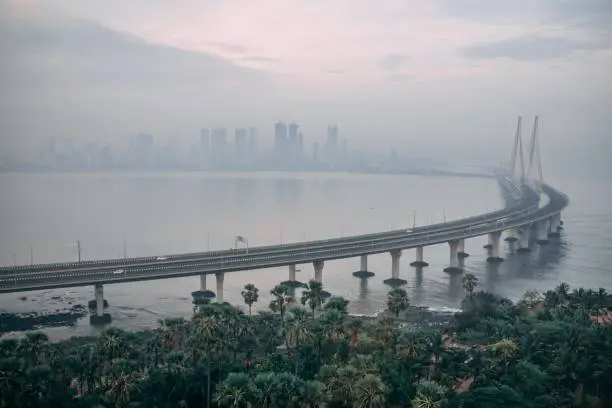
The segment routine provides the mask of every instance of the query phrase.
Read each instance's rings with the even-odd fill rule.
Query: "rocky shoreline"
[[[40,312],[14,313],[0,312],[0,338],[5,335],[11,333],[43,330],[48,328],[67,327],[71,327],[76,325],[78,320],[85,317],[89,314],[87,305],[74,304],[70,308],[62,309],[58,309],[53,312]],[[446,311],[432,310],[423,306],[411,306],[405,311],[400,313],[399,320],[404,327],[425,328],[437,328],[449,326],[452,321],[455,311]],[[351,314],[351,317],[356,318],[374,319],[378,317],[396,317],[387,310],[377,314],[371,315]]]
[[[88,315],[88,310],[86,306],[77,304],[69,308],[63,310],[59,309],[53,312],[47,312],[41,313],[37,312],[21,313],[12,313],[0,312],[0,337],[5,334],[15,332],[38,330],[55,327],[68,327],[76,325],[78,319],[82,318]]]

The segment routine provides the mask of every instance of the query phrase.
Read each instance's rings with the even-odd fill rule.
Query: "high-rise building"
[[[290,123],[288,129],[288,143],[291,148],[297,147],[298,139],[298,130],[299,126],[294,123]]]
[[[211,134],[210,129],[206,128],[202,128],[200,132],[200,140],[199,147],[201,151],[208,151],[210,148],[210,142]]]
[[[335,163],[337,159],[338,153],[338,129],[337,125],[332,125],[327,127],[327,137],[325,147],[325,157],[327,161],[331,163]]]
[[[152,135],[148,134],[138,134],[134,141],[133,150],[134,154],[135,164],[139,166],[150,166],[154,164],[154,139]]]
[[[211,150],[211,155],[214,163],[219,164],[227,162],[228,149],[227,140],[227,130],[224,128],[213,128],[211,135],[211,142],[210,146]]]
[[[249,127],[248,153],[249,159],[251,163],[255,163],[259,156],[259,152],[258,139],[257,128],[253,127]]]
[[[200,138],[199,145],[197,149],[198,150],[197,154],[198,158],[204,162],[209,162],[210,160],[211,131],[207,128],[203,128],[200,132]]]
[[[297,148],[298,152],[298,155],[300,158],[303,157],[304,143],[304,136],[301,132],[299,133],[298,134],[298,139],[297,144],[298,144]]]
[[[282,158],[286,154],[287,146],[287,126],[282,122],[278,122],[275,124],[274,139],[274,153],[277,159]]]
[[[247,143],[247,129],[241,128],[235,128],[235,157],[239,164],[244,164],[247,157],[248,146]]]

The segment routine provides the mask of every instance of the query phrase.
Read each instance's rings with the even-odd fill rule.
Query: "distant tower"
[[[338,153],[338,129],[337,125],[332,125],[327,127],[327,136],[325,148],[325,155],[327,160],[331,163],[335,163],[337,159]]]
[[[280,121],[275,124],[275,128],[274,135],[275,133],[274,144],[274,153],[277,159],[281,159],[286,154],[287,146],[287,125]]]

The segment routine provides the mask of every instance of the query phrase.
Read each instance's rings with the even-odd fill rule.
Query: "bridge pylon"
[[[534,119],[534,123],[530,141],[529,146],[529,158],[526,176],[528,179],[532,179],[532,173],[537,170],[537,174],[534,180],[536,189],[541,192],[541,190],[543,183],[543,177],[541,160],[539,144],[538,132],[539,122],[539,117],[536,115]]]
[[[520,184],[523,184],[525,180],[525,168],[523,148],[522,137],[522,119],[520,115],[518,118],[513,151],[512,152],[510,166],[510,173],[513,180],[519,180]],[[517,173],[517,159],[520,166]]]

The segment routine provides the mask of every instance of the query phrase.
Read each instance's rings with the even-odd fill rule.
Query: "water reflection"
[[[412,303],[419,306],[423,301],[423,267],[415,267],[414,270],[414,277],[412,281],[412,288],[413,286],[412,295]]]
[[[368,295],[368,282],[369,278],[359,278],[359,300],[363,300],[367,299]]]
[[[464,291],[462,287],[462,278],[463,274],[459,273],[449,273],[448,284],[448,297],[450,301],[454,304],[458,304],[462,299],[464,295]]]

